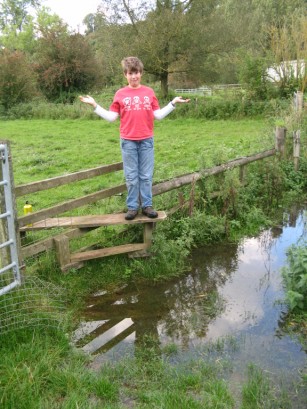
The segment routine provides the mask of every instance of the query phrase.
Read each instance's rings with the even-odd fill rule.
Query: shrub
[[[73,102],[79,93],[91,88],[98,80],[99,73],[97,61],[93,52],[89,44],[81,34],[68,35],[65,31],[51,30],[43,35],[39,40],[38,45],[38,59],[36,68],[39,78],[39,84],[44,95],[51,101],[64,103],[69,102]]]
[[[282,274],[285,285],[286,291],[286,300],[288,304],[291,311],[297,309],[301,310],[306,311],[307,307],[307,242],[300,245],[292,245],[289,249],[287,253],[287,257],[288,265],[282,269]]]
[[[230,118],[237,119],[245,117],[274,116],[277,111],[290,104],[287,100],[277,100],[273,99],[269,101],[256,101],[247,98],[237,99],[224,99],[220,98],[216,99],[205,97],[199,97],[197,98],[192,98],[190,103],[180,106],[180,109],[175,110],[172,114],[170,118],[187,117],[199,118],[211,120],[229,119]],[[164,101],[160,101],[161,105],[163,105]]]
[[[12,107],[30,100],[38,94],[36,87],[36,76],[30,63],[29,63],[25,54],[19,51],[11,51],[4,49],[0,51],[0,104],[4,109],[5,111]]]

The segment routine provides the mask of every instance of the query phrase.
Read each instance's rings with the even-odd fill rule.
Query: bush
[[[18,104],[29,101],[38,94],[36,87],[36,76],[24,53],[17,51],[10,51],[5,49],[0,51],[0,107],[2,106],[1,112],[6,111],[14,106],[18,106]]]
[[[297,246],[294,245],[290,247],[287,253],[288,266],[282,269],[282,274],[284,281],[286,289],[286,300],[288,304],[291,311],[296,309],[306,311],[307,307],[307,242]]]
[[[92,50],[86,39],[81,34],[67,35],[66,30],[61,31],[51,30],[38,40],[38,59],[36,69],[39,79],[39,85],[43,93],[50,101],[67,103],[72,103],[80,92],[89,89],[99,81],[99,76],[98,63]]]
[[[192,97],[190,104],[183,104],[169,115],[169,119],[184,118],[198,118],[210,120],[237,119],[245,117],[260,117],[265,115],[267,117],[274,117],[277,112],[283,111],[289,104],[289,100],[256,101],[238,97],[231,99],[220,96],[216,97],[201,97]],[[44,99],[34,99],[30,102],[20,101],[20,103],[11,105],[7,111],[0,112],[0,116],[10,119],[54,119],[95,118],[89,109],[80,104],[78,97],[79,93],[75,92],[63,92],[57,95],[57,101],[48,102]],[[97,102],[106,107],[110,105],[117,88],[109,89],[102,93],[92,93]],[[160,106],[166,105],[170,100],[160,99]]]
[[[190,104],[185,104],[171,114],[171,118],[184,117],[202,118],[203,119],[214,120],[228,119],[230,118],[237,119],[245,117],[274,116],[277,110],[289,105],[289,101],[283,100],[257,101],[247,99],[243,97],[242,99],[216,99],[205,97],[200,97],[198,98],[192,98]],[[160,105],[164,105],[162,101]]]
[[[0,113],[0,117],[13,120],[14,119],[71,119],[84,118],[88,119],[96,117],[91,110],[84,106],[78,101],[72,104],[55,103],[51,103],[41,99],[36,99],[31,102],[18,104],[12,107],[5,112]]]

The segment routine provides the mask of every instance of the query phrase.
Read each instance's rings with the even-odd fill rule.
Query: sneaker
[[[156,218],[158,216],[158,212],[153,209],[153,208],[149,206],[142,209],[142,214],[150,218]]]
[[[125,219],[128,220],[132,220],[137,216],[138,212],[138,210],[128,210],[128,211],[125,216]]]

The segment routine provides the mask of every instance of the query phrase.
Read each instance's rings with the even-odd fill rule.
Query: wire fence
[[[176,94],[197,94],[211,96],[222,91],[231,91],[242,90],[242,86],[239,84],[216,84],[218,85],[207,86],[203,86],[198,88],[188,89],[175,89]]]
[[[30,277],[25,280],[22,286],[14,288],[11,292],[0,297],[0,336],[9,332],[26,328],[41,327],[48,327],[59,328],[63,326],[65,314],[63,314],[65,306],[64,303],[65,297],[64,290],[50,283],[44,281],[36,277],[34,278]],[[3,276],[1,282],[10,278]]]

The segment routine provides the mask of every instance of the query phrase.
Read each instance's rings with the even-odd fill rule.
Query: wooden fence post
[[[300,148],[300,130],[298,130],[293,132],[293,149],[294,167],[295,171],[298,171],[299,166]]]
[[[286,133],[287,129],[284,127],[276,127],[275,134],[275,147],[278,152],[279,152],[281,157],[283,158],[285,155],[285,149],[286,137]]]
[[[70,263],[71,262],[70,258],[70,254],[69,239],[67,236],[63,235],[59,237],[54,238],[54,242],[56,250],[57,259],[61,269],[65,269]]]
[[[300,113],[303,109],[304,101],[304,96],[303,92],[299,91],[298,90],[295,94],[294,92],[294,104],[296,112]]]
[[[245,180],[246,174],[246,169],[247,171],[246,165],[241,165],[239,168],[239,179],[241,184],[243,184]]]

